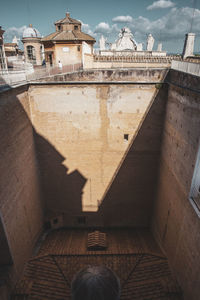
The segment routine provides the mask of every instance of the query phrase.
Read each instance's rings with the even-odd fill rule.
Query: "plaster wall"
[[[54,51],[55,59],[55,63],[57,66],[59,59],[63,65],[68,65],[74,63],[81,63],[82,61],[82,45],[80,44],[55,44],[55,53]],[[78,51],[78,46],[80,46],[80,51]],[[65,49],[66,51],[68,47],[68,51],[66,53]]]
[[[31,116],[32,123],[38,134],[36,138],[37,150],[39,157],[45,198],[46,210],[55,213],[64,215],[64,225],[77,226],[77,216],[85,215],[88,219],[85,225],[132,226],[147,226],[150,218],[150,210],[145,206],[151,207],[156,178],[151,176],[156,173],[157,160],[159,155],[159,147],[165,99],[164,92],[160,98],[154,84],[125,84],[121,85],[103,84],[91,84],[33,85],[29,88]],[[155,104],[154,120],[151,111],[151,116],[149,120],[149,128],[144,130],[143,136],[137,137],[137,133],[149,111],[156,97],[159,104]],[[117,173],[129,183],[126,187],[127,191],[113,187]],[[140,193],[143,189],[143,184],[148,184],[148,200],[146,194]],[[142,179],[148,167],[152,168],[152,174]],[[125,159],[128,159],[127,169],[124,174],[123,166]],[[148,130],[149,137],[148,143],[142,144]],[[117,208],[118,212],[117,218],[112,210]],[[132,178],[131,169],[135,170],[134,178]],[[108,195],[111,187],[112,193]],[[157,137],[157,143],[153,143]]]
[[[42,52],[41,48],[42,44],[41,44],[40,40],[35,41],[31,40],[32,41],[24,40],[24,51],[25,57],[27,62],[31,62],[29,58],[28,59],[27,47],[29,46],[33,46],[35,49],[36,65],[42,65]]]
[[[200,258],[199,254],[200,244],[200,221],[194,209],[188,200],[189,196],[195,161],[198,149],[200,133],[200,92],[199,88],[200,82],[200,78],[181,72],[171,70],[170,75],[167,79],[169,85],[168,98],[162,145],[162,150],[159,175],[158,177],[157,194],[152,222],[153,231],[157,239],[167,255],[174,271],[184,292],[184,299],[191,299],[195,300],[199,298],[200,276],[199,268],[200,266]]]
[[[1,142],[0,153],[0,214],[1,218],[0,227],[0,231],[5,237],[3,242],[1,238],[0,258],[1,264],[10,264],[11,272],[9,278],[13,283],[22,271],[24,264],[30,256],[37,238],[42,229],[43,217],[38,174],[33,135],[32,125],[29,118],[30,114],[28,98],[27,85],[0,93],[0,138]],[[11,258],[9,262],[8,258],[9,254]],[[3,251],[7,248],[6,253]]]

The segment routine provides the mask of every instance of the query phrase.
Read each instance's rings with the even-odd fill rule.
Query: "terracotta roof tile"
[[[57,24],[61,24],[65,23],[72,24],[80,24],[81,26],[81,22],[77,20],[70,17],[66,17],[64,18],[59,20],[54,23]]]
[[[42,41],[72,41],[76,40],[87,41],[91,41],[95,42],[95,39],[91,36],[80,31],[62,31],[60,32],[56,32],[49,35],[43,38]]]

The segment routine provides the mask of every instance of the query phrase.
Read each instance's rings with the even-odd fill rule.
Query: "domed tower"
[[[23,35],[22,41],[24,45],[24,53],[26,62],[32,63],[34,65],[42,65],[42,60],[43,60],[42,56],[43,48],[41,41],[41,36],[38,30],[34,28],[33,27],[31,23],[29,26],[29,27],[24,30]]]
[[[52,65],[58,65],[59,61],[64,65],[79,63],[83,63],[83,58],[85,53],[89,54],[93,54],[93,44],[97,41],[91,36],[81,31],[81,22],[75,19],[71,18],[69,12],[67,12],[65,18],[59,20],[55,22],[55,27],[56,31],[41,39],[44,46],[45,55],[45,59],[46,63]]]

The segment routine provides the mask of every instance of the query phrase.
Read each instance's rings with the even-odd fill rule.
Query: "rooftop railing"
[[[42,79],[59,74],[69,73],[74,72],[80,70],[82,70],[82,66],[81,62],[76,64],[65,65],[61,68],[57,67],[58,66],[54,67],[43,66],[35,68],[35,69],[31,68],[19,70],[0,70],[0,85],[9,85],[11,86],[19,84],[24,82],[26,83]]]

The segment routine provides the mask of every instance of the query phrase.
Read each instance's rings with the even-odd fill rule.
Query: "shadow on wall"
[[[5,300],[9,298],[9,292],[13,287],[21,274],[25,263],[31,256],[34,246],[39,236],[43,230],[44,220],[44,216],[53,202],[60,212],[62,210],[72,215],[81,211],[82,190],[86,180],[77,170],[67,175],[68,169],[62,165],[64,158],[51,144],[36,132],[31,123],[28,96],[28,85],[23,85],[14,88],[3,84],[0,88],[0,173],[4,175],[0,177],[0,279],[0,299]]]
[[[165,111],[165,106],[167,98],[167,86],[164,84],[158,86],[152,101],[152,105],[143,121],[138,133],[133,140],[118,169],[114,176],[101,201],[97,212],[82,212],[82,195],[84,186],[88,180],[77,170],[68,175],[68,170],[63,163],[66,158],[61,155],[50,143],[35,131],[34,132],[37,156],[40,166],[41,180],[45,205],[45,211],[48,222],[47,225],[55,228],[63,226],[91,226],[130,226],[145,227],[149,226],[151,217],[155,191],[157,180],[157,175]]]
[[[98,214],[102,215],[104,226],[149,226],[151,218],[156,188],[161,145],[167,97],[167,86],[164,84],[159,84],[150,108],[142,122],[141,126],[138,131],[131,144],[111,182],[105,193],[100,205]]]
[[[19,107],[14,109],[19,112],[19,118],[15,120],[12,124],[8,123],[7,132],[13,130],[12,127],[20,126],[20,115],[26,115],[27,123],[29,127],[29,135],[32,134],[36,151],[36,158],[38,162],[40,172],[40,184],[42,192],[42,198],[46,220],[51,222],[55,227],[68,226],[148,226],[150,221],[157,179],[157,174],[159,158],[163,123],[164,119],[165,105],[167,97],[167,88],[164,84],[158,90],[152,105],[145,118],[139,131],[112,180],[101,202],[98,212],[82,212],[82,195],[84,186],[88,180],[77,169],[68,175],[68,169],[63,163],[67,158],[63,157],[47,140],[36,132],[29,119],[29,113],[25,111],[22,105],[16,96],[14,97],[15,90],[11,91],[13,95],[12,102]],[[27,222],[32,222],[31,227],[37,219],[32,211],[27,206],[28,215]],[[25,189],[34,190],[34,186],[30,189],[31,179],[23,184]],[[22,133],[20,141],[22,140],[22,147],[26,148],[27,142],[24,140],[26,135]],[[30,162],[24,161],[22,156],[21,165],[27,165],[26,170],[30,169]],[[14,227],[17,228],[19,222],[16,218],[16,223]],[[18,205],[23,205],[23,201],[19,200]],[[23,226],[23,221],[20,219],[20,226]],[[12,187],[12,180],[10,183],[10,190]],[[17,156],[14,161],[18,161]],[[7,163],[11,163],[10,159]]]
[[[72,223],[72,219],[76,216],[80,215],[82,211],[82,194],[83,188],[87,180],[78,170],[73,171],[72,173],[68,174],[68,168],[62,164],[66,159],[45,139],[34,130],[34,134],[36,149],[37,157],[39,162],[40,168],[41,183],[42,187],[46,217],[47,220],[52,220],[55,226],[65,225],[61,217],[61,224],[57,224],[57,216],[64,214],[66,219],[67,217]]]

